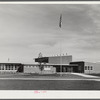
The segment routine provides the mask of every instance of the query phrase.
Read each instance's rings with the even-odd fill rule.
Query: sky
[[[0,4],[0,62],[8,62],[8,58],[9,58],[9,62],[32,63],[30,64],[34,63],[34,58],[38,57],[38,54],[41,52],[43,56],[53,56],[63,54],[73,55],[73,61],[81,61],[96,62],[100,62],[100,5],[94,4]],[[60,14],[62,14],[62,26],[60,29],[59,24]]]

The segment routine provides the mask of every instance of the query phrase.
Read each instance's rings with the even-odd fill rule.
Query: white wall
[[[56,73],[56,68],[55,68],[52,66],[44,66],[44,67],[43,71],[41,71],[38,65],[24,65],[24,73],[36,73],[49,74]]]
[[[84,69],[84,73],[90,73],[88,74],[95,73],[100,73],[100,64],[97,63],[85,62],[85,63],[84,67],[85,65]],[[86,65],[88,67],[88,66],[92,67],[92,71],[91,68],[89,70],[85,70]],[[88,69],[89,68],[87,68],[87,69]]]
[[[47,74],[51,74],[56,73],[56,68],[52,66],[44,66],[44,71],[43,69],[42,73]]]
[[[38,66],[32,65],[24,65],[24,73],[40,73],[40,70]]]

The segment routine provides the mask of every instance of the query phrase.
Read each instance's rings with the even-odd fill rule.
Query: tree
[[[38,56],[39,59],[40,57],[39,62],[39,67],[41,71],[42,71],[44,67],[43,68],[42,62],[42,58],[41,60],[42,56],[42,53],[40,52]]]

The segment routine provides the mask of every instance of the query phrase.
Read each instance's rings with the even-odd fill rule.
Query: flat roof
[[[69,63],[75,63],[86,62],[84,61],[73,61],[71,62]]]
[[[22,64],[20,63],[0,63],[1,64]]]
[[[33,66],[34,65],[35,66],[40,64],[23,64],[21,65],[26,65]]]

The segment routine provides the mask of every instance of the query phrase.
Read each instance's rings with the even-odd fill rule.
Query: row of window
[[[18,66],[0,66],[0,70],[17,70],[18,68]]]
[[[85,70],[93,70],[93,67],[91,66],[85,66]]]
[[[23,66],[26,67],[40,67],[38,66]],[[53,67],[51,66],[43,66],[46,68]]]
[[[26,67],[38,67],[36,66],[23,66]]]

